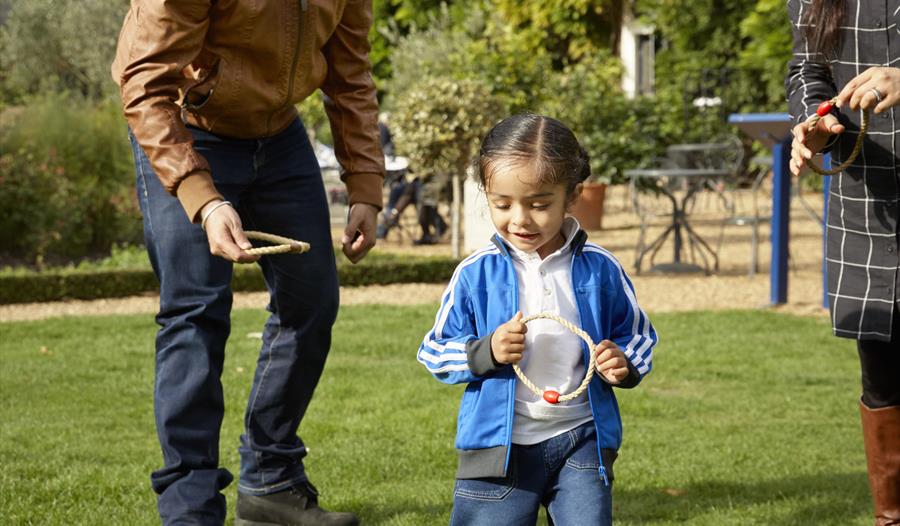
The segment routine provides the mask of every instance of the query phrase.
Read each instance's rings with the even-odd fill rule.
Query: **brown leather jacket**
[[[197,221],[202,206],[220,196],[212,181],[208,162],[194,150],[192,138],[184,123],[232,138],[259,138],[273,135],[286,128],[298,114],[294,106],[320,87],[327,96],[326,110],[332,127],[336,157],[342,165],[351,203],[369,203],[380,207],[384,162],[377,125],[377,105],[368,54],[368,32],[372,23],[372,0],[133,0],[120,34],[112,75],[120,87],[125,116],[137,140],[166,188],[179,199],[192,221]]]

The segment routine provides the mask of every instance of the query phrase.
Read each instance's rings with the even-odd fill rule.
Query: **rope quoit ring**
[[[307,252],[310,248],[309,243],[295,240],[289,238],[256,231],[244,231],[247,238],[273,243],[272,246],[257,247],[250,249],[244,251],[251,255],[268,255],[292,253],[302,253]]]
[[[521,382],[533,392],[549,403],[555,404],[572,400],[580,396],[587,388],[594,374],[594,365],[597,355],[596,346],[587,333],[568,321],[554,314],[544,312],[528,316],[522,319],[522,324],[537,319],[547,319],[555,321],[582,339],[588,346],[590,350],[590,358],[586,368],[585,378],[575,390],[568,394],[562,395],[558,392],[553,390],[543,390],[537,387],[524,373],[517,364],[512,364],[513,369]]]
[[[866,109],[862,113],[860,128],[854,147],[850,154],[842,164],[827,170],[817,166],[810,158],[806,163],[809,168],[816,173],[822,175],[833,175],[838,173],[850,166],[857,157],[861,151],[864,139],[869,124],[870,110]],[[807,121],[807,132],[813,132],[819,120],[830,112],[837,102],[837,97],[822,102],[817,109],[816,114],[812,115]]]

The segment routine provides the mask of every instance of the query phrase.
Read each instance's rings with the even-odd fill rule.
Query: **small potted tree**
[[[446,78],[432,78],[410,87],[408,91],[394,94],[396,104],[392,115],[395,123],[395,143],[410,159],[410,163],[420,178],[449,173],[452,178],[452,188],[451,221],[453,257],[460,257],[461,251],[460,231],[461,180],[477,154],[481,139],[505,113],[503,105],[482,82],[471,80],[454,80]]]

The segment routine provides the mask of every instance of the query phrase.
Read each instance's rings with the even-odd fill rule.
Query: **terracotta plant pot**
[[[584,230],[600,230],[602,227],[602,220],[607,183],[584,183],[582,194],[571,210],[571,214],[577,219]]]

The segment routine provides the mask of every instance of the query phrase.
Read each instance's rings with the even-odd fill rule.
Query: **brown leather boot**
[[[865,449],[866,453],[869,479],[875,507],[875,526],[900,526],[900,406],[871,409],[860,401]]]

